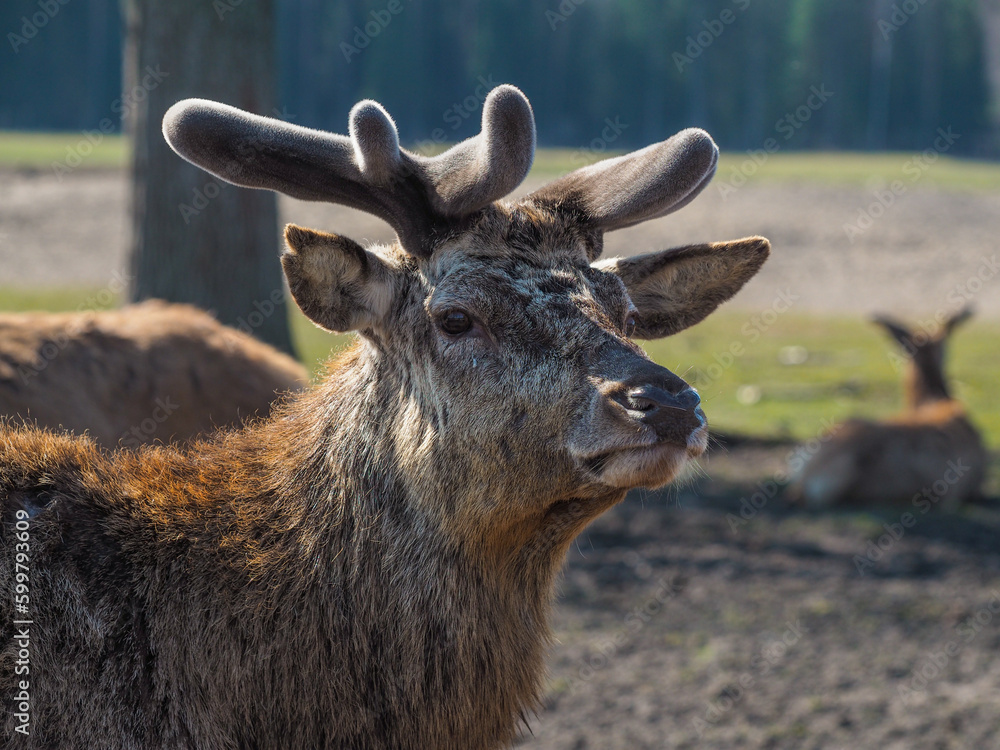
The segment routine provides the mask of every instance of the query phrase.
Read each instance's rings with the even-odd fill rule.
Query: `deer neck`
[[[278,473],[293,490],[287,493],[300,507],[301,522],[294,523],[298,554],[322,549],[332,568],[313,575],[320,587],[341,586],[360,597],[349,606],[365,608],[375,631],[396,632],[408,643],[434,632],[442,633],[440,642],[427,644],[444,669],[482,701],[483,721],[499,726],[535,706],[541,687],[543,654],[550,636],[548,621],[557,577],[570,542],[589,521],[620,498],[557,499],[536,513],[486,530],[461,509],[482,507],[489,502],[538,503],[538,497],[504,498],[513,487],[469,489],[476,484],[450,483],[433,471],[415,478],[409,474],[411,453],[431,450],[419,434],[414,445],[401,438],[393,408],[408,409],[399,381],[376,362],[353,351],[334,364],[325,383],[299,397],[263,426],[267,442],[288,445],[289,457]],[[469,654],[491,653],[488,675],[480,662],[469,661]]]
[[[906,397],[907,405],[910,410],[915,410],[932,403],[951,400],[951,395],[940,368],[915,361],[911,362],[907,380]]]

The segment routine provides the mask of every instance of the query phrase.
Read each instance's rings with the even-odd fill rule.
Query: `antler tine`
[[[714,175],[718,160],[718,149],[708,133],[695,127],[678,133],[667,140],[623,156],[606,159],[595,164],[578,169],[529,194],[528,200],[546,203],[559,210],[572,212],[581,223],[598,232],[604,232],[626,227],[671,213],[687,204],[705,188]],[[595,243],[593,252],[599,255],[601,243]]]
[[[380,185],[390,183],[398,178],[402,170],[402,156],[399,145],[398,132],[392,119],[382,106],[371,100],[365,100],[353,106],[349,118],[349,134],[354,147],[354,159],[363,176],[373,184]]]
[[[363,179],[353,160],[354,147],[346,137],[293,125],[279,120],[251,114],[237,108],[202,99],[188,99],[176,103],[165,114],[163,122],[164,137],[173,150],[189,162],[232,184],[250,188],[272,189],[303,200],[326,200],[364,208],[352,193],[350,187]]]
[[[493,89],[484,101],[481,133],[458,144],[436,157],[420,159],[435,188],[436,207],[446,216],[459,216],[467,214],[505,196],[517,187],[527,175],[533,162],[536,139],[533,112],[527,99],[519,89],[510,85],[502,85]]]

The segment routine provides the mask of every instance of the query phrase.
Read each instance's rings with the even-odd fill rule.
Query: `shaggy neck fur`
[[[157,463],[137,462],[121,471],[153,498],[146,510],[158,535],[156,568],[144,606],[162,608],[145,619],[169,626],[150,633],[151,650],[171,657],[158,661],[148,687],[154,705],[178,716],[173,741],[211,747],[230,736],[240,745],[273,742],[297,746],[393,747],[498,747],[510,741],[540,695],[542,656],[549,636],[547,616],[557,573],[569,542],[594,515],[620,499],[621,493],[596,499],[558,499],[537,516],[510,521],[502,539],[494,538],[492,547],[462,540],[463,508],[478,498],[433,495],[447,487],[432,469],[424,477],[405,476],[397,449],[404,415],[387,413],[406,387],[383,362],[358,346],[333,365],[325,384],[289,402],[273,419],[219,442],[198,445],[188,454],[169,454],[170,469],[155,477]],[[225,727],[196,697],[206,694],[236,707],[234,724]],[[262,647],[269,658],[255,656]]]

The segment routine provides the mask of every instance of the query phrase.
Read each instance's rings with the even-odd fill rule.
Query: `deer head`
[[[872,322],[884,328],[902,348],[911,361],[907,376],[907,404],[911,409],[936,401],[951,399],[944,372],[944,352],[946,343],[957,326],[972,317],[974,311],[971,306],[966,306],[950,316],[935,331],[913,330],[904,324],[885,315],[872,316]]]
[[[178,154],[222,179],[240,186],[272,189],[300,199],[327,201],[362,209],[386,220],[398,233],[395,245],[364,247],[343,236],[288,225],[282,262],[293,298],[312,322],[326,330],[361,334],[350,367],[335,376],[360,399],[373,399],[365,440],[379,443],[378,458],[398,468],[410,493],[463,534],[508,548],[557,517],[563,518],[553,541],[569,539],[584,523],[634,487],[663,485],[706,447],[707,429],[698,394],[676,375],[651,361],[632,339],[669,336],[702,320],[757,272],[770,252],[763,237],[688,246],[620,259],[600,260],[603,233],[671,213],[694,198],[713,176],[719,151],[707,133],[692,128],[645,149],[577,170],[514,202],[503,198],[525,178],[532,163],[535,140],[533,113],[523,93],[511,86],[499,86],[485,100],[480,134],[430,158],[400,148],[395,123],[378,103],[363,100],[350,111],[349,137],[303,128],[203,100],[182,100],[164,118],[164,136]]]

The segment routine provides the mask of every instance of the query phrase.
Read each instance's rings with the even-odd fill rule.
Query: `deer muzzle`
[[[698,393],[674,373],[633,352],[620,353],[603,361],[603,372],[591,374],[596,387],[585,415],[577,427],[570,441],[570,450],[582,468],[605,483],[620,487],[659,486],[673,478],[687,460],[698,457],[707,445],[707,424]]]
[[[634,429],[639,426],[652,430],[659,442],[672,444],[686,449],[693,434],[705,427],[706,421],[704,413],[700,407],[700,395],[685,382],[668,370],[653,363],[644,361],[640,371],[606,390],[607,406],[618,422]]]

